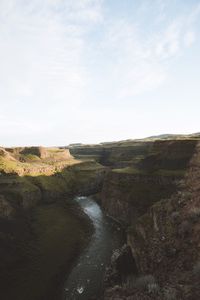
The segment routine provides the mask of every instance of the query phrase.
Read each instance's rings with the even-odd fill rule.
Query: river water
[[[122,245],[123,239],[123,231],[118,224],[114,222],[104,214],[98,204],[89,197],[76,197],[75,199],[79,204],[83,210],[89,217],[92,221],[95,229],[93,235],[89,244],[78,259],[73,268],[64,285],[63,294],[63,300],[88,300],[99,299],[102,291],[103,277],[107,266],[109,265],[111,256],[114,249],[118,248]]]

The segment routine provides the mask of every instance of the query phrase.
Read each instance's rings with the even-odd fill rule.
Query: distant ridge
[[[97,146],[100,147],[108,147],[113,145],[118,146],[125,144],[130,144],[136,142],[140,142],[144,141],[144,142],[160,140],[175,140],[196,139],[200,139],[200,132],[196,132],[198,133],[186,134],[164,134],[156,135],[138,139],[129,139],[117,141],[103,142],[96,144],[89,144],[77,143],[71,144],[67,146],[61,147],[59,148],[77,148]]]
[[[158,135],[147,137],[143,139],[140,140],[153,139],[153,140],[156,139],[166,140],[171,139],[180,139],[185,138],[183,139],[192,138],[199,138],[200,136],[200,132],[196,133],[190,134],[164,134]]]

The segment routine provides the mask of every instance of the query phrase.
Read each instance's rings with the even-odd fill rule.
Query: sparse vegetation
[[[193,222],[195,222],[200,221],[200,208],[198,207],[192,207],[190,211],[189,212],[189,219]]]
[[[154,276],[152,275],[145,275],[143,276],[142,276],[137,279],[136,279],[135,283],[135,287],[140,289],[150,291],[148,290],[152,288],[152,290],[156,287],[157,289],[157,284]]]
[[[8,174],[16,174],[20,176],[27,176],[52,175],[55,173],[60,171],[66,167],[76,164],[81,163],[81,161],[74,159],[66,150],[53,148],[47,149],[40,147],[32,147],[28,148],[19,148],[9,149],[9,151],[4,150],[0,156],[0,172]]]
[[[143,171],[136,168],[131,167],[127,167],[125,168],[113,169],[112,171],[116,173],[120,173],[133,174],[145,174],[145,172],[143,172]]]
[[[20,208],[29,208],[42,201],[46,201],[51,202],[65,195],[71,195],[86,188],[88,186],[95,187],[95,181],[97,177],[97,172],[101,173],[104,169],[102,166],[94,161],[90,161],[82,162],[70,156],[67,160],[68,152],[65,156],[65,149],[59,149],[53,148],[46,150],[42,148],[38,150],[37,147],[29,148],[14,148],[7,151],[3,149],[0,158],[0,170],[1,174],[0,181],[1,194],[5,196],[7,200],[11,201],[11,206],[14,205],[16,209]],[[30,152],[35,153],[40,150],[47,156],[48,151],[51,151],[51,160],[42,159]],[[59,160],[62,156],[63,160]],[[54,161],[54,154],[56,159]]]
[[[169,272],[167,262],[176,259],[180,253],[184,252],[186,242],[181,252],[179,241],[189,236],[193,231],[192,223],[200,218],[200,211],[195,206],[190,212],[187,206],[179,205],[179,201],[190,204],[191,194],[183,191],[171,202],[170,197],[178,188],[177,181],[184,176],[189,161],[194,151],[196,144],[195,140],[161,141],[151,141],[140,142],[127,141],[110,144],[103,144],[97,147],[89,145],[86,150],[82,145],[77,151],[77,157],[82,157],[83,161],[65,156],[65,150],[53,148],[45,149],[28,149],[24,151],[20,148],[15,150],[9,149],[0,152],[0,170],[2,174],[0,181],[1,191],[7,202],[2,201],[2,211],[7,214],[6,203],[28,209],[27,203],[31,203],[36,194],[41,204],[44,200],[52,203],[56,198],[60,199],[67,195],[71,196],[83,192],[87,195],[87,188],[91,192],[93,183],[95,183],[95,190],[101,180],[99,175],[106,170],[100,163],[108,166],[105,185],[107,189],[104,195],[105,203],[110,207],[104,207],[110,214],[115,208],[115,217],[126,222],[132,226],[128,233],[130,240],[134,248],[134,258],[140,260],[141,270],[155,275],[159,280],[160,286],[153,275],[145,275],[135,280],[127,280],[123,288],[135,290],[139,295],[143,294],[152,299],[162,296],[162,300],[176,300],[178,291],[168,287],[173,282],[166,282],[167,287],[163,289],[163,278],[159,278],[160,271]],[[55,248],[51,241],[56,244],[55,237],[50,234],[47,224],[55,221],[47,218],[43,215],[40,224],[39,219],[33,221],[38,221],[37,236],[41,235],[48,249]],[[55,224],[56,235],[59,235],[66,223],[61,216],[59,223]],[[198,276],[200,268],[197,263],[193,271],[194,276]],[[49,273],[51,273],[50,267],[47,267]],[[55,215],[59,218],[56,209]],[[68,223],[70,232],[71,225]],[[68,242],[64,241],[65,247]],[[47,259],[43,256],[44,262]],[[181,212],[182,208],[186,211]],[[180,258],[180,267],[182,262]]]
[[[180,213],[178,211],[174,211],[173,213],[172,211],[171,217],[171,221],[175,224],[177,224],[179,222],[180,218]]]
[[[182,222],[179,226],[179,232],[178,232],[181,237],[183,238],[187,237],[190,233],[192,229],[191,223],[188,221],[186,220]]]
[[[200,278],[200,261],[199,261],[194,265],[193,269],[193,273],[196,277]]]
[[[20,162],[39,162],[40,160],[40,159],[37,155],[31,154],[25,154],[27,155],[23,154],[20,156]]]
[[[149,284],[148,287],[148,293],[153,294],[158,294],[160,292],[160,288],[158,284],[156,283],[151,283],[153,284]]]
[[[167,300],[176,300],[177,298],[177,293],[175,288],[172,288],[168,287],[170,288],[165,288],[164,291],[164,299]]]

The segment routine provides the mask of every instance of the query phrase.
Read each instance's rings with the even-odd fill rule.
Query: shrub
[[[135,275],[128,275],[126,278],[125,282],[122,283],[122,287],[128,290],[135,288],[135,282],[136,284],[135,279]]]
[[[164,289],[164,299],[167,300],[176,300],[177,298],[176,293],[177,295],[176,289],[172,288],[168,288]]]
[[[193,274],[198,277],[200,277],[200,261],[199,261],[194,265],[193,270]]]
[[[154,293],[158,291],[159,289],[159,285],[157,284],[155,279],[154,276],[150,275],[146,275],[144,276],[143,276],[137,279],[135,283],[135,287],[142,290],[146,290],[151,293],[154,292]]]
[[[200,208],[198,207],[193,207],[190,211],[189,216],[190,220],[194,222],[198,222],[196,221],[200,220]]]
[[[160,290],[160,288],[158,284],[156,283],[150,283],[152,284],[148,284],[147,288],[148,286],[148,292],[154,294],[158,294],[158,293]]]
[[[191,223],[187,221],[184,221],[180,224],[179,229],[179,235],[183,238],[189,235],[189,232],[190,234],[192,228],[191,227]]]
[[[176,211],[172,213],[171,216],[171,221],[174,223],[178,223],[180,218],[180,213]]]
[[[183,196],[184,200],[189,201],[191,199],[192,195],[193,194],[189,191],[185,191],[183,194]]]

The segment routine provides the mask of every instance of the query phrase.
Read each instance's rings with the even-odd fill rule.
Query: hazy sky
[[[64,145],[75,142],[99,142],[141,137],[163,133],[186,133],[200,131],[200,0],[7,0],[0,0],[0,142],[1,146],[22,145]]]

